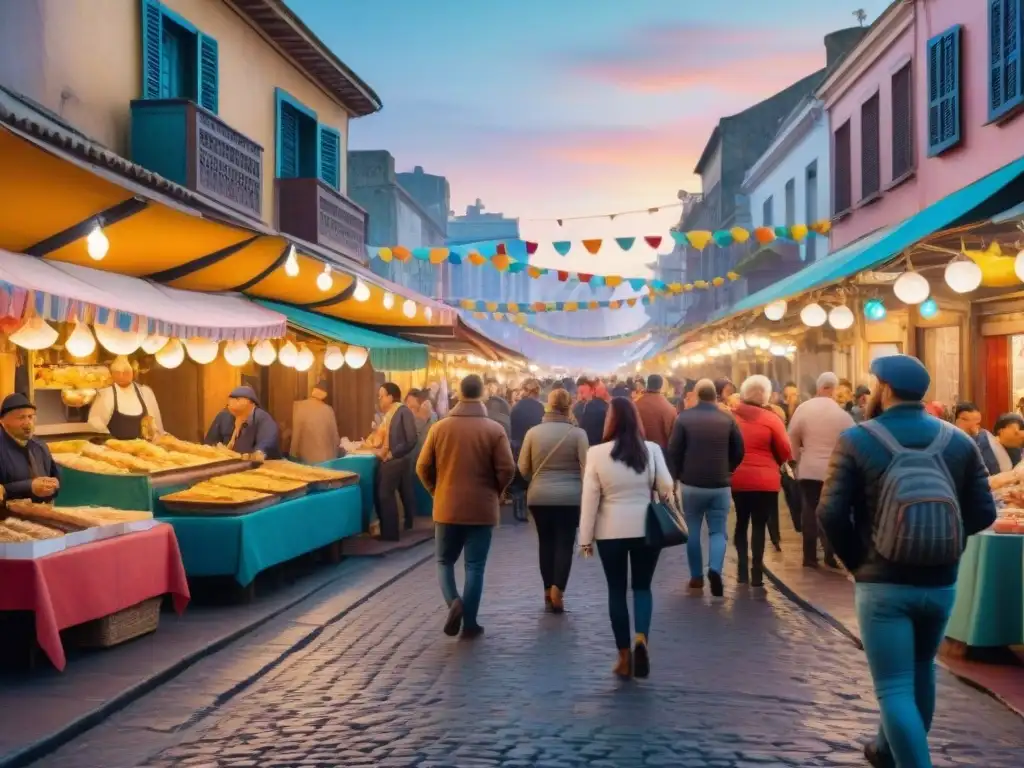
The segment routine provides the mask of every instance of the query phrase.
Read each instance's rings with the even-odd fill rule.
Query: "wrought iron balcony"
[[[134,162],[176,183],[251,217],[262,219],[263,148],[222,121],[219,117],[186,99],[161,99],[157,100],[132,100],[131,105],[131,155]]]
[[[278,218],[277,225],[281,232],[321,245],[363,266],[367,266],[366,245],[367,216],[365,211],[343,194],[316,178],[280,178],[275,181]]]

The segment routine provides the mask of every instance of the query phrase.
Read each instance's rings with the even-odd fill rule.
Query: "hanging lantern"
[[[893,290],[897,298],[906,304],[911,305],[919,304],[929,297],[930,287],[926,278],[918,272],[911,270],[904,273],[896,280],[893,286]]]
[[[291,278],[296,277],[299,273],[299,264],[297,259],[295,246],[290,244],[288,247],[288,251],[284,266],[284,269],[287,276]]]
[[[801,321],[805,326],[814,328],[824,325],[827,320],[827,313],[819,304],[812,302],[804,307],[801,311],[800,316]]]
[[[87,254],[95,261],[101,261],[107,254],[109,247],[109,241],[101,227],[97,222],[86,238]]]
[[[251,354],[248,345],[244,342],[240,340],[236,340],[227,343],[224,348],[223,355],[226,362],[235,367],[240,367],[248,363],[251,358]]]
[[[357,277],[355,288],[353,294],[353,298],[358,302],[365,302],[371,297],[371,290],[367,284]]]
[[[163,346],[155,355],[156,362],[163,367],[169,369],[177,368],[184,361],[185,355],[185,350],[181,342],[177,339],[171,339],[168,343]]]
[[[785,316],[787,309],[787,302],[784,300],[777,300],[765,306],[764,311],[766,318],[772,321],[779,321]]]
[[[141,341],[141,347],[144,352],[148,354],[154,354],[162,348],[168,341],[168,337],[155,334],[149,334]]]
[[[919,305],[918,310],[922,318],[929,319],[934,317],[939,313],[939,308],[934,298],[930,297]]]
[[[828,318],[829,323],[835,330],[842,330],[849,329],[854,324],[855,320],[853,312],[845,305],[835,306],[829,313]]]
[[[369,352],[366,348],[350,345],[346,350],[344,354],[345,363],[350,367],[354,369],[359,369],[365,364],[369,356]]]
[[[946,268],[944,275],[947,285],[955,292],[961,294],[972,292],[980,286],[983,277],[981,268],[973,261],[961,259],[953,260]],[[1019,254],[1014,268],[1019,278],[1021,259]]]
[[[277,353],[271,341],[267,339],[263,339],[255,345],[252,351],[252,358],[255,363],[262,366],[268,366],[272,364],[277,357]]]
[[[278,353],[278,359],[281,364],[287,367],[295,367],[298,355],[298,350],[292,342],[288,340],[281,347]]]
[[[391,310],[394,306],[395,302],[395,298],[393,293],[389,292],[385,292],[383,298],[382,303],[385,310]]]
[[[58,339],[60,333],[38,316],[34,316],[8,337],[13,343],[25,349],[32,350],[40,350],[52,346]]]
[[[871,321],[880,321],[886,317],[887,311],[883,302],[879,299],[872,299],[864,303],[864,313],[866,318]]]
[[[326,348],[323,361],[324,367],[331,371],[339,370],[343,366],[345,362],[344,354],[339,346],[331,345]]]
[[[310,369],[313,365],[315,361],[315,357],[312,351],[303,343],[298,351],[294,368],[300,372],[304,372]]]
[[[96,341],[87,325],[77,320],[76,320],[72,331],[69,335],[65,342],[65,349],[72,357],[83,358],[92,354],[96,348]]]
[[[772,355],[777,356],[784,356],[787,352],[786,347],[780,344],[772,344],[769,350]]]
[[[123,331],[113,326],[105,325],[94,325],[94,330],[97,340],[104,349],[115,355],[130,355],[139,349],[143,336],[137,331]]]
[[[402,310],[405,317],[411,319],[415,317],[417,309],[416,304],[413,300],[407,299],[403,304]]]
[[[195,362],[201,364],[208,364],[212,362],[216,359],[219,349],[219,343],[213,340],[199,337],[194,337],[185,341],[185,348],[190,358]]]

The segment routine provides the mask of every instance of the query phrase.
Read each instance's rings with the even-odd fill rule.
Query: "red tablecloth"
[[[170,593],[173,597],[176,610],[181,613],[189,602],[190,594],[175,534],[171,525],[160,524],[151,529],[76,547],[35,560],[0,560],[0,611],[34,611],[38,643],[57,669],[64,670],[66,660],[59,633],[63,629],[88,621],[104,617],[148,599]]]

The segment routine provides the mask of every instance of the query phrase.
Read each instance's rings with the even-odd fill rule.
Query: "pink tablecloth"
[[[34,611],[37,641],[57,669],[64,670],[66,660],[59,633],[63,629],[106,616],[157,596],[172,594],[177,612],[182,613],[189,602],[190,594],[176,537],[170,525],[160,524],[151,529],[77,547],[35,560],[0,560],[0,611]]]

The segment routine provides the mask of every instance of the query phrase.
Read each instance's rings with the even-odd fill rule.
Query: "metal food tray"
[[[242,502],[219,503],[207,501],[167,500],[161,499],[161,503],[168,511],[185,515],[215,517],[224,516],[241,516],[261,510],[271,506],[282,500],[279,495],[271,494],[267,498],[254,501]]]
[[[315,491],[324,491],[337,489],[358,484],[360,479],[358,473],[351,473],[349,477],[327,480],[313,481],[309,482],[309,487]]]
[[[254,468],[259,463],[245,459],[235,459],[227,458],[225,459],[197,465],[177,467],[146,473],[150,480],[152,487],[157,489],[173,485],[190,484],[215,476],[243,471]]]

